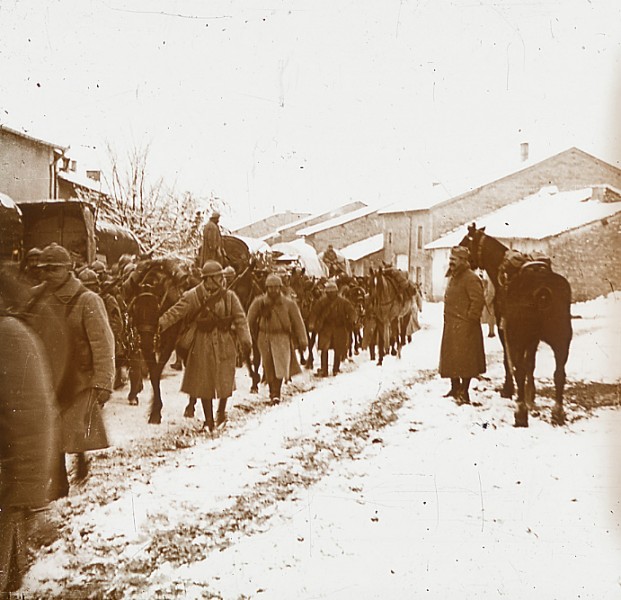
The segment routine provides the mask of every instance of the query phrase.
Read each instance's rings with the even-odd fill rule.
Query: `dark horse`
[[[565,368],[572,336],[571,315],[571,289],[567,280],[551,270],[548,261],[523,259],[521,266],[511,265],[507,258],[510,253],[516,254],[494,238],[484,233],[485,228],[477,229],[473,223],[460,244],[469,248],[473,268],[480,268],[486,271],[496,290],[494,305],[500,338],[504,349],[505,381],[502,396],[511,397],[513,392],[513,375],[517,389],[517,408],[515,412],[515,427],[528,427],[528,407],[533,405],[535,396],[534,375],[536,352],[540,341],[547,343],[553,350],[556,366],[554,373],[555,391],[555,404],[552,414],[552,423],[560,425],[564,424],[563,394],[566,377]]]
[[[192,286],[192,282],[174,259],[149,259],[139,264],[129,280],[123,284],[123,291],[128,307],[129,322],[137,342],[135,352],[142,355],[148,369],[153,392],[149,420],[151,424],[160,424],[162,405],[160,382],[163,369],[173,351],[182,326],[181,321],[160,334],[158,325],[159,317],[169,308],[175,304],[185,290]],[[131,387],[129,397],[130,403],[136,403],[137,395],[142,387],[142,374],[139,368],[130,377]],[[131,362],[140,364],[140,359]]]
[[[369,296],[366,309],[366,326],[373,328],[372,339],[368,341],[372,359],[374,358],[373,345],[377,343],[378,353],[378,365],[383,365],[383,359],[389,348],[391,340],[391,331],[400,318],[404,316],[411,307],[411,300],[404,299],[396,281],[380,268],[371,272],[369,279]],[[395,339],[397,345],[395,354],[401,357],[401,339],[398,335]]]

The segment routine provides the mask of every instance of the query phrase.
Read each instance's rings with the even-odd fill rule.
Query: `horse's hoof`
[[[161,415],[157,414],[151,414],[148,421],[149,424],[161,424]]]
[[[183,416],[186,418],[194,418],[195,414],[194,409],[189,407],[186,407],[184,411]]]
[[[132,397],[134,398],[128,398],[128,404],[131,406],[138,406],[139,402],[139,401],[137,397]]]
[[[512,390],[508,390],[505,388],[503,388],[499,390],[500,394],[501,397],[510,399],[513,395],[513,391]]]
[[[517,409],[514,414],[514,427],[528,427],[528,411],[521,409]]]
[[[182,364],[180,363],[174,362],[176,363],[171,363],[170,366],[173,370],[180,371],[183,369]]]
[[[552,424],[560,426],[564,425],[566,421],[566,417],[564,409],[562,407],[558,408],[556,407],[552,409]]]

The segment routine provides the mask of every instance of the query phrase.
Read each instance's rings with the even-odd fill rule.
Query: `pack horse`
[[[535,401],[534,373],[536,354],[539,343],[543,341],[551,347],[555,360],[554,382],[555,386],[555,405],[552,412],[552,423],[559,425],[566,423],[563,400],[566,377],[565,369],[572,337],[571,312],[571,290],[568,280],[552,270],[549,260],[526,255],[510,249],[493,237],[486,234],[484,229],[472,224],[460,244],[469,248],[472,266],[486,271],[496,290],[494,308],[504,352],[505,382],[502,396],[511,397],[514,390],[513,378],[517,389],[517,407],[515,413],[515,427],[528,427],[528,411]]]

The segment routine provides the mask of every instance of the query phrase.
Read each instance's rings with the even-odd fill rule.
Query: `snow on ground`
[[[75,515],[66,533],[34,564],[24,588],[27,593],[63,597],[67,587],[92,578],[93,564],[106,574],[89,593],[92,597],[275,598],[490,598],[621,598],[621,437],[621,413],[616,406],[593,411],[567,402],[568,426],[552,427],[548,421],[552,399],[542,398],[528,429],[513,429],[513,404],[493,391],[503,376],[499,338],[485,338],[489,373],[473,385],[473,406],[458,406],[443,396],[449,384],[435,375],[442,324],[442,304],[427,304],[421,318],[424,327],[398,358],[388,357],[381,369],[361,354],[339,376],[320,381],[306,372],[288,386],[289,395],[281,405],[247,413],[243,406],[265,403],[264,390],[259,399],[248,394],[249,380],[240,370],[228,427],[214,440],[201,433],[192,445],[167,455],[145,480],[136,479],[127,464],[127,489],[111,502],[90,505]],[[568,387],[580,382],[617,383],[621,380],[621,302],[613,296],[573,306],[575,335],[567,367]],[[180,375],[170,371],[163,384],[166,405],[162,427],[146,426],[146,407],[129,407],[118,392],[105,410],[113,444],[130,449],[147,438],[177,434],[188,422],[181,416],[186,399],[178,391]],[[538,388],[551,387],[552,353],[542,346],[537,361]],[[65,502],[85,503],[87,495],[77,494]],[[589,393],[598,394],[601,387],[592,386]]]

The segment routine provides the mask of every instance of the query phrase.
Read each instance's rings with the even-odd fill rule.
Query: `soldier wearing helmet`
[[[164,313],[160,319],[159,324],[162,331],[183,319],[194,329],[192,342],[189,347],[181,390],[194,398],[200,398],[205,416],[205,426],[211,432],[226,422],[226,404],[235,387],[236,352],[236,341],[245,353],[250,352],[251,340],[246,317],[240,302],[235,293],[225,288],[222,266],[219,262],[210,259],[204,263],[201,273],[202,281],[199,285],[185,293],[177,303]],[[219,399],[216,421],[214,422],[212,403],[215,398]]]
[[[214,260],[222,264],[224,256],[222,241],[222,237],[219,225],[220,213],[214,210],[208,222],[203,229],[203,238],[200,256],[200,264],[204,265],[207,261]]]
[[[321,367],[317,374],[322,377],[328,377],[329,350],[333,350],[333,360],[332,371],[333,375],[339,374],[341,362],[347,354],[351,333],[354,322],[354,307],[350,301],[338,294],[338,288],[334,280],[328,280],[325,285],[325,296],[319,299],[314,306],[311,317],[318,336],[318,346],[321,358]]]
[[[282,293],[283,283],[279,275],[271,274],[266,277],[266,293],[256,298],[249,307],[248,320],[253,337],[257,342],[272,403],[280,403],[282,382],[301,372],[294,349],[298,349],[303,352],[307,348],[308,340],[306,329],[296,302]]]
[[[75,454],[77,463],[76,478],[83,479],[88,474],[88,465],[84,452],[107,447],[108,443],[100,407],[110,398],[114,374],[114,337],[109,325],[104,303],[96,293],[87,289],[72,273],[72,260],[68,250],[54,242],[42,250],[39,260],[39,265],[44,283],[34,288],[32,298],[29,304],[33,327],[40,335],[50,360],[57,398],[61,413],[62,447],[63,453]],[[59,465],[58,496],[67,495],[69,486],[64,455]]]

